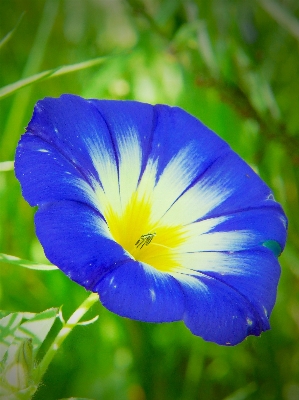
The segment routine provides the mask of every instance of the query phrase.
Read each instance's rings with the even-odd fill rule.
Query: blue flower
[[[269,317],[275,302],[280,269],[277,257],[285,246],[287,220],[281,207],[275,200],[269,188],[243,160],[220,138],[195,118],[179,108],[162,105],[154,106],[133,101],[86,100],[74,95],[64,95],[57,99],[47,97],[36,104],[33,116],[17,147],[15,167],[26,200],[33,206],[39,206],[35,216],[36,232],[49,260],[60,268],[65,274],[88,290],[99,293],[102,304],[114,313],[133,319],[151,322],[166,322],[183,320],[192,333],[219,344],[235,345],[249,335],[258,335],[269,328]]]

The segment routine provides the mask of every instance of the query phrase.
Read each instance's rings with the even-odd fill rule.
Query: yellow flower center
[[[111,207],[104,215],[111,233],[115,241],[121,245],[136,260],[146,263],[163,272],[169,272],[179,265],[175,259],[175,251],[178,246],[186,240],[184,236],[184,230],[182,226],[166,226],[152,219],[151,204],[150,200],[138,197],[138,192],[134,192],[128,204],[121,214],[117,214]]]

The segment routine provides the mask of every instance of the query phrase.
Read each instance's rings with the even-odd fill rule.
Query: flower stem
[[[97,293],[91,293],[87,299],[81,304],[64,324],[40,363],[36,369],[33,378],[36,384],[40,382],[55,354],[63,342],[84,315],[91,307],[91,306],[100,299]]]

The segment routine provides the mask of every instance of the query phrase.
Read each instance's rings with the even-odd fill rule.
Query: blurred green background
[[[178,105],[199,118],[228,142],[262,177],[274,191],[276,199],[281,202],[289,218],[288,246],[281,257],[282,272],[277,301],[271,319],[272,329],[258,338],[250,337],[238,346],[227,348],[208,343],[190,333],[182,323],[162,324],[149,324],[123,319],[107,311],[97,303],[86,317],[100,314],[98,321],[87,327],[77,327],[63,345],[50,367],[36,396],[36,400],[59,399],[72,396],[92,399],[143,400],[189,400],[193,399],[208,400],[299,400],[299,394],[299,184],[299,2],[295,0],[226,0],[22,0],[0,0],[0,38],[11,32],[1,44],[0,53],[1,67],[0,88],[39,72],[65,65],[75,64],[102,56],[109,56],[99,65],[39,81],[0,100],[0,162],[12,161],[17,143],[31,116],[35,101],[46,96],[58,96],[63,93],[74,93],[89,98],[135,99],[140,101]],[[48,308],[62,306],[67,317],[88,295],[84,289],[71,281],[60,271],[40,272],[0,263],[0,309],[39,312]],[[42,248],[35,236],[33,219],[34,211],[22,198],[19,185],[10,164],[0,163],[0,252],[39,262],[45,262]],[[50,337],[60,328],[57,322]]]

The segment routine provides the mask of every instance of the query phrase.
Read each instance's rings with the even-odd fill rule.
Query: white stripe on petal
[[[192,289],[197,292],[198,292],[199,289],[202,293],[208,294],[210,291],[209,287],[201,281],[199,279],[195,279],[191,276],[184,273],[172,272],[171,275],[178,281],[183,283],[188,286]],[[211,279],[208,276],[207,279]],[[193,275],[196,276],[196,274]]]
[[[119,158],[119,178],[120,194],[123,211],[131,198],[132,194],[136,189],[141,169],[142,155],[140,146],[137,135],[133,130],[127,134],[126,139],[118,138],[118,146],[120,155]]]
[[[118,174],[116,161],[113,154],[108,154],[107,144],[101,140],[97,136],[97,142],[93,142],[89,141],[87,145],[89,149],[89,153],[92,160],[94,166],[100,178],[102,189],[98,183],[94,182],[96,189],[96,194],[99,200],[98,207],[101,213],[105,214],[107,207],[112,207],[116,212],[120,213],[121,207],[119,191]]]
[[[101,218],[97,216],[94,216],[93,221],[94,219],[94,228],[98,234],[99,233],[102,237],[103,236],[109,239],[114,240],[108,227],[106,222]]]
[[[143,173],[140,181],[138,187],[138,199],[141,200],[148,200],[152,199],[153,192],[155,185],[156,181],[157,169],[157,161],[148,160],[146,167]]]
[[[179,198],[165,215],[162,220],[164,224],[173,225],[185,225],[204,217],[208,213],[223,202],[231,193],[232,189],[228,188],[220,179],[216,182],[211,182],[212,179],[204,177]]]
[[[96,193],[93,188],[85,181],[80,179],[76,179],[76,183],[75,183],[87,196],[90,200],[95,209],[99,210],[101,212],[99,209],[99,195],[103,195],[103,199],[102,204],[104,204],[106,200],[106,197],[102,190],[100,186],[97,182],[93,182],[96,188]],[[106,221],[101,218],[100,216],[96,215],[94,217],[94,227],[97,232],[101,235],[113,240],[110,230],[108,228]]]
[[[164,214],[181,194],[191,183],[195,179],[200,163],[199,157],[193,144],[191,143],[180,151],[177,155],[173,157],[166,167],[161,175],[157,184],[154,190],[153,203],[153,218],[157,220],[161,218]]]
[[[247,249],[252,246],[256,243],[256,235],[251,231],[243,230],[238,231],[220,232],[207,233],[197,236],[192,236],[186,241],[184,243],[177,247],[176,252],[182,252],[217,251],[238,251],[242,250]]]
[[[184,227],[184,231],[186,234],[186,236],[191,236],[189,237],[201,235],[210,231],[218,225],[231,218],[233,217],[229,216],[220,216],[222,217],[211,218],[197,222],[189,224]]]
[[[241,275],[247,272],[244,264],[247,263],[244,256],[241,263],[240,257],[236,257],[232,254],[223,253],[219,252],[200,252],[196,253],[184,253],[175,255],[175,260],[181,265],[174,270],[175,271],[192,275],[197,275],[197,271],[200,272],[215,272],[221,274],[229,274]]]

